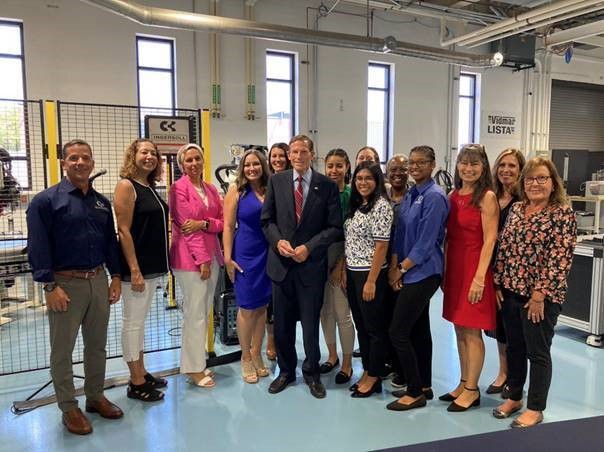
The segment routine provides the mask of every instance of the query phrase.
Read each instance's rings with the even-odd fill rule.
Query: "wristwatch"
[[[44,292],[50,293],[54,291],[58,286],[59,285],[55,282],[51,282],[43,285],[43,288]]]
[[[398,268],[401,273],[404,274],[409,270],[407,268],[406,270],[403,266],[402,262],[398,264]]]

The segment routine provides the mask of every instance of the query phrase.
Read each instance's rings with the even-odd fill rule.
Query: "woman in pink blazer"
[[[190,382],[200,387],[209,388],[214,386],[213,374],[206,366],[205,351],[206,347],[207,323],[213,304],[214,293],[219,273],[219,268],[224,262],[217,235],[223,230],[223,211],[222,200],[214,186],[203,181],[203,149],[195,144],[187,144],[177,152],[177,162],[184,175],[172,185],[169,196],[170,214],[172,218],[172,242],[170,252],[170,260],[173,273],[183,293],[183,317],[180,371],[188,376]]]

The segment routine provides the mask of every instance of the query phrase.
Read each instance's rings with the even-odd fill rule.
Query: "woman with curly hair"
[[[130,379],[127,390],[127,397],[150,402],[161,400],[164,394],[156,388],[167,386],[167,380],[160,378],[156,378],[146,371],[143,358],[144,340],[144,322],[160,280],[168,271],[168,206],[154,189],[155,183],[161,179],[163,171],[161,155],[156,145],[149,139],[137,139],[132,142],[125,151],[124,162],[120,171],[121,179],[115,187],[114,203],[122,258],[122,277],[123,319],[122,338],[123,356],[130,370]]]

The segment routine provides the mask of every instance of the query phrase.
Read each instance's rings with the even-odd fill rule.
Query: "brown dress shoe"
[[[62,417],[62,421],[65,426],[70,433],[81,435],[85,435],[92,432],[92,427],[88,419],[84,414],[78,407],[69,411],[63,413]]]
[[[86,400],[86,412],[97,413],[103,417],[109,419],[117,419],[122,417],[123,413],[121,409],[116,405],[110,402],[107,398],[103,397],[98,400]]]

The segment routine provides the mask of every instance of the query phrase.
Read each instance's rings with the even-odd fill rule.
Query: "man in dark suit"
[[[275,336],[280,374],[270,385],[269,392],[273,394],[280,392],[296,379],[297,356],[295,347],[297,319],[301,320],[306,358],[302,367],[304,377],[312,395],[323,399],[327,393],[319,378],[319,327],[324,287],[327,276],[327,245],[342,239],[342,216],[337,185],[325,176],[313,170],[310,165],[314,157],[314,144],[308,136],[300,135],[291,138],[288,156],[294,169],[275,174],[270,178],[261,217],[263,229],[270,246],[266,271],[273,282]]]

